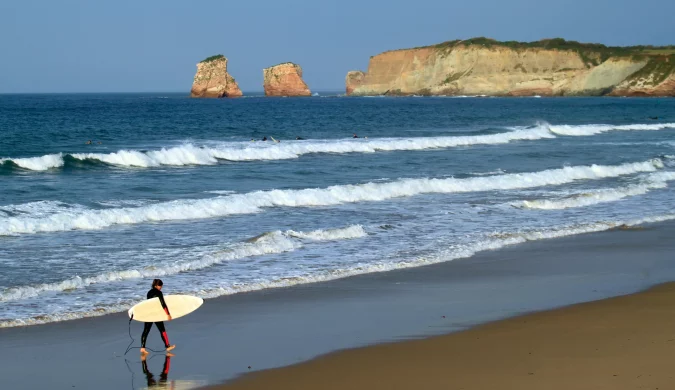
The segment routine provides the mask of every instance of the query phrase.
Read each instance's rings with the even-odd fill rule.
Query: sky
[[[675,0],[479,0],[461,1],[439,0],[289,0],[279,1],[245,0],[196,1],[178,0],[0,0],[0,93],[105,92],[189,92],[198,61],[215,54],[223,54],[229,59],[228,70],[244,92],[262,90],[262,68],[289,61],[302,65],[305,81],[313,91],[342,91],[347,71],[367,69],[369,57],[387,50],[428,45],[450,40],[483,36],[501,40],[531,41],[556,37],[585,42],[597,42],[609,45],[675,45]]]

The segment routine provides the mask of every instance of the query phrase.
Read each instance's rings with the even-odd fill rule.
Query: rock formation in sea
[[[207,97],[211,98],[234,97],[241,97],[242,93],[233,77],[227,71],[227,58],[222,55],[215,55],[204,60],[197,64],[197,73],[195,74],[191,92],[191,97]]]
[[[551,39],[534,42],[499,42],[485,37],[447,42],[431,46],[390,51],[371,57],[367,72],[353,71],[348,73],[346,79],[346,94],[351,95],[424,95],[556,96],[675,96],[675,46],[661,47],[642,46],[626,47],[609,47],[599,44],[586,44],[560,39]]]
[[[311,93],[307,85],[302,78],[302,69],[299,65],[288,62],[263,69],[264,84],[265,96],[310,96]]]

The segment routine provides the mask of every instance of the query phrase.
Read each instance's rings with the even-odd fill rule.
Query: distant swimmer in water
[[[151,299],[157,297],[159,300],[163,309],[167,316],[167,320],[171,320],[172,318],[161,291],[163,284],[162,280],[158,279],[154,279],[152,283],[152,287],[147,294],[147,299]],[[175,348],[175,345],[170,345],[168,337],[163,322],[161,321],[153,323],[157,326],[159,331],[167,352]],[[153,322],[145,322],[144,329],[141,338],[141,347],[140,352],[142,356],[148,353],[145,348],[148,335],[151,329]]]
[[[305,139],[299,136],[296,136],[296,140],[305,140]]]
[[[659,118],[656,116],[652,117],[650,117],[650,119],[655,120],[656,120]]]
[[[263,137],[262,141],[267,141],[267,137],[265,137],[267,136]]]
[[[92,142],[93,141],[89,140],[84,143],[88,145],[92,144]]]
[[[100,141],[99,141],[96,143],[100,145],[103,143]]]
[[[354,133],[352,138],[359,138],[356,133]]]

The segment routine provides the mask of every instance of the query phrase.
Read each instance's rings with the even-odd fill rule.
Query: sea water
[[[486,98],[404,97],[360,98],[321,93],[309,98],[267,98],[259,96],[216,100],[191,99],[182,94],[0,95],[0,327],[45,323],[122,312],[144,296],[153,278],[163,278],[167,292],[197,295],[206,298],[261,289],[282,287],[467,258],[478,252],[520,243],[675,218],[675,98]]]

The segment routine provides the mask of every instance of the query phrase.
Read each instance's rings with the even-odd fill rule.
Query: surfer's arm
[[[169,317],[171,316],[168,308],[165,301],[162,293],[160,292],[159,291],[158,297],[163,308],[165,312]]]

